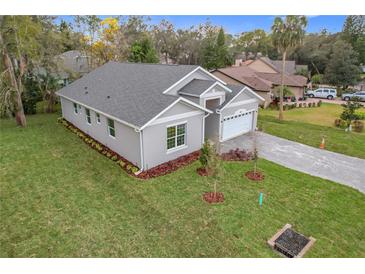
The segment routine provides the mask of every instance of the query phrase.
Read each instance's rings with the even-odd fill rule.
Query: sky
[[[149,16],[151,19],[150,24],[158,24],[162,19],[166,19],[175,25],[175,27],[185,29],[191,26],[206,22],[208,18],[213,25],[222,26],[227,33],[234,34],[238,34],[242,32],[249,31],[259,28],[269,32],[275,16],[268,16],[246,15],[241,16],[227,15],[206,16],[184,15],[176,15],[172,16]],[[311,33],[320,31],[325,28],[330,32],[333,33],[341,31],[346,16],[338,15],[333,16],[308,16],[308,21],[307,32]],[[58,22],[62,19],[68,22],[73,21],[72,16],[61,16],[55,21]],[[100,16],[102,18],[109,16]]]

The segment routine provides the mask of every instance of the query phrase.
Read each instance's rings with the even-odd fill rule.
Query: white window
[[[75,114],[78,114],[78,108],[76,103],[73,103],[74,111]]]
[[[108,132],[110,136],[115,137],[115,133],[114,120],[108,119]]]
[[[101,123],[100,116],[100,114],[99,113],[95,113],[96,115],[96,121],[99,125]]]
[[[168,150],[184,146],[186,142],[186,124],[181,124],[177,125],[171,126],[167,128],[167,150]]]
[[[86,119],[88,124],[91,124],[91,120],[90,111],[89,109],[85,108]]]

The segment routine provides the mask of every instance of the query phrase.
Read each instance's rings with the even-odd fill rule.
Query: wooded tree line
[[[209,21],[186,29],[179,29],[165,19],[158,24],[151,24],[148,17],[135,16],[107,18],[103,20],[97,16],[74,16],[72,23],[62,21],[57,24],[54,16],[0,16],[0,96],[1,114],[8,113],[15,115],[18,125],[25,125],[24,109],[28,113],[34,112],[31,107],[26,107],[29,101],[46,99],[48,103],[47,111],[52,112],[55,99],[55,92],[59,87],[54,71],[57,71],[57,63],[54,57],[69,50],[79,50],[88,56],[89,67],[94,68],[110,61],[155,63],[160,62],[182,64],[197,64],[209,69],[230,66],[239,53],[247,58],[253,58],[260,54],[274,59],[282,59],[282,54],[273,42],[273,35],[260,29],[235,35],[225,33],[222,27],[212,25]],[[332,34],[324,30],[319,33],[306,34],[301,44],[287,51],[287,59],[294,59],[300,64],[307,64],[311,74],[331,84],[347,86],[356,82],[360,74],[359,65],[365,63],[365,29],[364,16],[348,16],[342,32]]]

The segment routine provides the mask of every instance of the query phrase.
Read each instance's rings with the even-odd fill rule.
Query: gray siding
[[[202,145],[204,111],[201,111],[201,114],[189,117],[157,124],[146,127],[143,131],[143,145],[145,169],[149,169],[160,164],[177,158],[200,149]],[[171,125],[186,122],[186,148],[170,152],[167,151],[167,127]],[[182,109],[178,104],[172,108],[169,112],[170,115],[174,115],[186,112],[185,105]],[[190,109],[190,111],[197,110],[196,109]]]
[[[97,125],[96,119],[96,115],[94,111],[90,109],[91,119],[91,125],[87,124],[85,108],[82,105],[81,113],[75,114],[74,111],[73,102],[61,97],[62,113],[63,117],[80,129],[88,134],[101,143],[105,145],[139,167],[141,167],[139,134],[132,128],[116,121],[114,121],[115,130],[116,136],[113,138],[109,136],[107,126],[107,119],[104,115],[100,114],[101,123]]]

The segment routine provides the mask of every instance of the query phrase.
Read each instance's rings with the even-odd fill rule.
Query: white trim
[[[116,135],[115,137],[116,133],[115,126],[115,121],[113,119],[107,118],[107,126],[108,135],[113,138],[116,139]],[[108,120],[112,120],[113,122],[113,128],[111,127],[109,126],[109,122]],[[110,134],[110,129],[112,128],[114,131],[114,136]]]
[[[175,127],[175,136],[174,136],[176,146],[172,148],[168,149],[167,147],[167,143],[168,139],[172,139],[173,137],[167,137],[167,130],[166,133],[166,144],[165,142],[166,148],[166,153],[168,154],[176,151],[182,149],[187,148],[187,121],[181,121],[183,122],[179,122],[172,124],[166,126],[166,130],[171,127]],[[177,137],[182,136],[182,134],[178,135],[177,132],[177,126],[180,126],[178,125],[183,125],[185,126],[184,139],[184,144],[177,146]]]
[[[149,125],[155,125],[172,121],[182,119],[199,115],[203,114],[202,113],[201,111],[190,111],[192,112],[188,112],[171,116],[161,118],[157,119]]]
[[[140,135],[140,149],[141,165],[140,171],[141,173],[144,169],[144,155],[143,140],[143,131],[139,131]]]
[[[237,102],[236,102],[229,104],[230,105],[226,107],[229,108],[243,105],[253,103],[257,103],[257,100],[255,99],[248,99],[248,100]]]
[[[200,70],[206,74],[213,78],[217,81],[225,85],[226,83],[220,79],[218,78],[214,75],[210,73],[201,67],[199,66],[192,71],[187,74],[164,91],[163,90],[163,94],[165,94],[175,87],[187,78],[197,71]]]
[[[216,86],[217,86],[217,85],[221,87],[225,90],[231,93],[233,91],[231,90],[225,86],[218,82],[216,82],[213,84],[207,89],[202,93],[200,94],[200,98],[201,98],[208,92]]]
[[[187,93],[178,91],[180,92],[177,94],[182,95],[184,95],[193,97],[200,98],[200,96],[198,95]]]
[[[88,125],[92,125],[91,116],[91,114],[90,109],[85,107],[85,114],[86,120]],[[89,123],[88,118],[90,118],[90,122]],[[87,112],[89,112],[89,115],[87,115]]]
[[[211,114],[208,114],[204,116],[203,119],[202,134],[202,143],[201,141],[202,145],[203,145],[205,141],[205,119]]]
[[[264,99],[260,96],[254,92],[249,88],[245,86],[245,87],[238,92],[228,103],[227,101],[227,104],[221,109],[219,110],[221,111],[228,107],[229,103],[235,100],[242,92],[246,90],[250,93],[254,95],[256,97],[264,102],[266,100]],[[244,100],[247,101],[249,100]]]
[[[118,122],[133,128],[135,129],[139,129],[138,127],[134,125],[124,121],[111,115],[107,114],[106,113],[89,106],[79,102],[80,101],[75,100],[63,95],[59,94],[57,94],[57,95],[66,99],[72,102],[74,102],[85,107],[89,108],[89,109],[99,113],[103,115],[108,118],[112,119]]]
[[[256,97],[263,102],[265,101],[265,99],[259,95],[250,88],[246,86],[245,86],[243,90],[245,90],[245,89],[250,93]]]
[[[100,113],[99,113],[95,111],[96,124],[101,124],[101,120]]]
[[[222,103],[223,97],[220,95],[212,97],[201,98],[203,99],[204,106],[206,109],[206,101],[209,100],[220,99],[220,103],[219,104],[220,106],[223,102]]]
[[[247,133],[250,132],[254,131],[254,127],[255,115],[257,112],[257,110],[256,109],[252,109],[248,110],[245,110],[244,114],[252,113],[251,130],[247,132],[242,132],[230,137],[225,139],[221,138],[222,136],[219,137],[220,141],[220,142],[224,142],[228,140],[232,139]],[[223,119],[230,117],[233,117],[237,115],[238,114],[234,114],[230,115],[223,117]],[[220,120],[220,123],[223,129],[224,120]]]
[[[166,154],[170,154],[175,152],[181,150],[188,148],[189,147],[185,144],[183,145],[169,149],[166,151]]]
[[[181,101],[196,107],[206,112],[211,113],[213,112],[193,102],[182,97],[178,97],[174,102],[167,107],[154,117],[146,123],[139,129],[142,130],[148,126],[160,116],[164,113],[170,109],[175,105]]]

